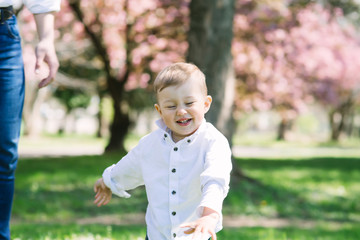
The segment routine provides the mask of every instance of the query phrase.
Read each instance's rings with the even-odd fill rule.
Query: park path
[[[353,148],[327,147],[266,147],[244,146],[233,146],[233,153],[235,157],[247,157],[251,158],[274,157],[322,157],[322,156],[343,157],[349,156],[350,157],[356,156],[360,157],[360,148]],[[90,145],[88,146],[84,145],[74,146],[63,148],[56,146],[46,145],[48,146],[34,148],[20,145],[19,148],[19,152],[20,158],[24,159],[28,158],[69,156],[92,155],[101,155],[104,151],[103,146],[99,145]]]

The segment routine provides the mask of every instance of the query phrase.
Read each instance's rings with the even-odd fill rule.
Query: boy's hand
[[[101,178],[99,179],[98,179],[94,185],[94,192],[96,193],[94,203],[99,207],[103,205],[106,205],[111,200],[112,194],[111,190],[105,185],[103,179]]]
[[[219,217],[218,213],[209,208],[204,208],[203,216],[197,220],[193,222],[187,223],[180,225],[181,228],[191,228],[183,232],[187,234],[192,234],[193,232],[193,240],[203,239],[209,235],[207,234],[210,234],[213,240],[217,240],[215,229],[219,219]]]

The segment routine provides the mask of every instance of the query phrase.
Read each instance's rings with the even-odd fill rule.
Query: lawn
[[[226,217],[240,219],[237,223],[225,227],[218,235],[219,240],[279,240],[314,239],[319,240],[360,239],[360,156],[342,157],[264,158],[237,158],[236,163],[248,177],[257,180],[253,182],[233,177],[229,194],[225,201],[223,211]],[[99,208],[94,205],[92,185],[101,174],[105,167],[117,161],[123,154],[119,153],[99,156],[55,157],[20,159],[16,175],[16,185],[12,224],[12,238],[24,240],[36,239],[108,239],[133,240],[144,239],[146,229],[142,217],[146,208],[146,198],[143,187],[131,191],[132,198],[128,199],[113,198],[109,205]]]

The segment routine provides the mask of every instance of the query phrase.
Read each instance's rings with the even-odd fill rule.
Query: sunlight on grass
[[[290,240],[298,239],[335,240],[342,239],[351,240],[360,239],[360,162],[360,157],[334,157],[258,158],[237,158],[236,162],[248,177],[255,179],[256,183],[233,177],[229,194],[224,203],[223,211],[225,215],[253,218],[281,219],[290,222],[286,227],[227,227],[218,234],[218,239],[223,240],[237,239],[246,240]],[[126,216],[130,215],[143,216],[147,203],[144,187],[131,191],[132,197],[128,199],[114,197],[108,205],[100,208],[93,204],[93,184],[105,168],[121,159],[124,153],[114,153],[105,155],[45,158],[33,158],[20,160],[16,174],[16,184],[11,231],[14,239],[22,240],[53,239],[97,239],[144,240],[147,227],[134,225],[124,226],[120,224],[105,225],[101,220],[109,216]],[[82,219],[89,219],[92,224],[78,224]],[[300,225],[295,221],[301,221]]]
[[[48,225],[42,226],[24,225],[22,226],[15,226],[14,229],[13,239],[22,240],[80,240],[84,239],[91,240],[144,240],[146,232],[145,226],[119,226],[89,225],[85,226],[81,225]],[[255,227],[251,228],[247,227],[239,228],[226,228],[217,234],[219,240],[241,239],[242,240],[308,240],[312,239],[321,240],[339,239],[354,240],[359,239],[360,234],[359,225],[355,226],[344,225],[342,228],[335,227],[330,225],[323,225],[313,229],[289,228],[271,228]]]
[[[13,235],[13,239],[22,240],[90,240],[135,240],[144,239],[146,234],[145,227],[135,226],[124,227],[97,225],[81,226],[83,225],[45,225],[47,224],[39,226],[29,225],[25,225],[21,227],[16,226]]]

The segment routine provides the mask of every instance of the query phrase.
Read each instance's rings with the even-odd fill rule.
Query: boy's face
[[[157,93],[158,104],[154,104],[156,109],[167,126],[172,132],[173,141],[176,142],[195,132],[201,124],[204,118],[205,113],[209,110],[212,100],[211,96],[204,95],[200,81],[194,79],[190,79],[183,84],[176,86],[170,86]]]

